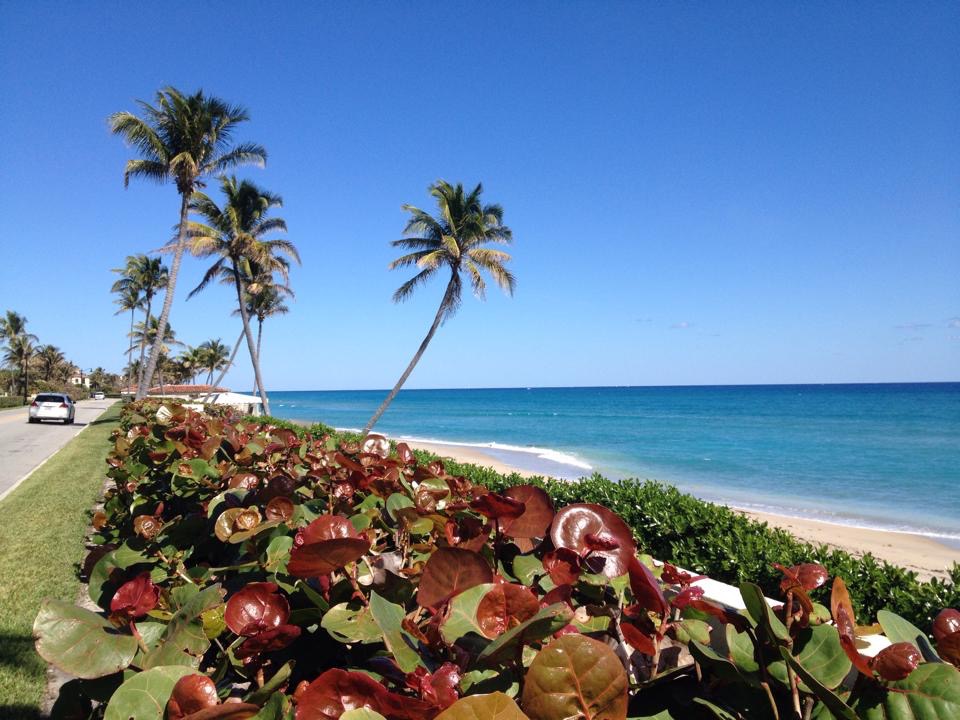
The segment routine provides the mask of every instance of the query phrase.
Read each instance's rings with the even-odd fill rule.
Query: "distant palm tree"
[[[449,269],[450,276],[438,310],[428,332],[399,380],[364,428],[364,434],[369,432],[396,396],[417,364],[440,325],[455,314],[461,302],[462,274],[468,277],[475,295],[482,300],[485,296],[486,283],[480,271],[486,271],[507,294],[512,295],[516,280],[504,265],[512,257],[502,250],[482,247],[486,243],[511,244],[513,231],[503,224],[503,208],[496,204],[481,205],[482,184],[478,184],[468,195],[460,184],[453,186],[441,179],[428,190],[437,202],[437,218],[411,204],[402,206],[411,216],[403,232],[406,237],[391,242],[394,247],[402,247],[414,251],[397,259],[390,264],[390,269],[415,265],[420,271],[397,289],[393,296],[394,302],[401,302],[411,296],[414,290],[443,268]]]
[[[39,361],[42,371],[44,380],[49,382],[54,376],[59,367],[66,362],[66,358],[61,350],[55,346],[49,344],[38,348],[35,357]]]
[[[200,367],[208,372],[207,383],[209,386],[212,381],[214,373],[226,367],[230,356],[230,347],[222,343],[219,337],[217,339],[204,342],[198,347],[200,362]]]
[[[176,340],[176,334],[172,327],[168,326],[163,336],[163,340],[158,342],[160,336],[159,327],[159,319],[154,316],[146,323],[142,321],[135,324],[131,337],[136,344],[143,344],[150,348],[151,354],[156,350],[159,357],[168,358],[170,350],[172,346],[180,347],[184,344]],[[164,379],[160,375],[161,387]]]
[[[118,290],[114,288],[112,291],[118,293],[118,298],[113,301],[118,307],[115,315],[130,311],[130,329],[128,337],[132,336],[135,319],[135,312],[139,309],[143,309],[144,299],[141,295],[140,289],[133,284],[129,284]],[[132,383],[132,378],[130,374],[135,346],[131,338],[126,353],[127,367],[125,379],[128,388]],[[138,365],[142,368],[142,362]],[[116,288],[116,282],[113,287]]]
[[[20,336],[26,336],[33,342],[37,342],[38,340],[36,335],[26,332],[27,318],[14,311],[7,310],[5,316],[0,317],[0,341],[9,341]]]
[[[247,311],[249,316],[256,317],[258,323],[256,343],[256,350],[257,358],[261,357],[262,330],[264,321],[268,318],[289,313],[289,307],[284,304],[284,297],[293,297],[293,292],[287,285],[274,283],[271,277],[270,279],[261,279],[258,283],[259,291],[254,294],[247,292]],[[239,316],[240,310],[236,309],[233,314]],[[258,392],[256,386],[253,391]]]
[[[187,345],[180,353],[177,357],[176,360],[183,372],[185,380],[189,380],[192,384],[195,383],[196,376],[204,367],[203,362],[204,358],[204,354],[201,348]]]
[[[264,165],[267,153],[262,146],[248,143],[232,145],[232,134],[238,124],[249,119],[243,107],[229,105],[223,101],[199,91],[192,95],[185,95],[173,87],[167,87],[156,93],[155,106],[138,100],[143,118],[129,112],[117,112],[109,118],[112,132],[121,136],[138,150],[141,157],[127,161],[124,174],[125,187],[131,178],[143,178],[159,182],[174,181],[181,199],[176,245],[167,283],[164,301],[158,323],[161,339],[167,328],[182,256],[187,241],[189,204],[194,191],[203,186],[204,178],[244,164]],[[136,399],[144,397],[159,360],[162,343],[153,346]]]
[[[256,266],[266,273],[279,272],[286,280],[290,259],[299,262],[299,255],[294,244],[287,239],[266,239],[267,234],[286,231],[286,222],[280,217],[266,217],[272,208],[282,206],[282,199],[246,180],[239,181],[234,177],[221,177],[221,189],[226,199],[222,209],[210,198],[199,192],[195,193],[190,207],[205,220],[207,224],[191,223],[189,247],[194,255],[200,257],[219,256],[190,296],[200,291],[215,279],[223,279],[225,275],[232,279],[257,386],[265,412],[269,414],[270,410],[247,310],[248,282],[258,279],[252,268]]]
[[[36,350],[30,335],[26,334],[20,334],[7,341],[4,361],[7,366],[18,371],[20,378],[20,389],[25,405],[28,399],[29,373],[30,360],[34,357]]]
[[[117,293],[128,293],[136,291],[142,296],[141,306],[144,312],[144,318],[152,317],[152,302],[155,295],[166,287],[169,280],[169,271],[160,258],[151,258],[143,253],[138,255],[128,256],[124,267],[112,270],[122,276],[111,286],[111,291]],[[140,368],[144,367],[145,345],[140,345]],[[146,382],[142,376],[138,376],[138,385],[142,385]]]

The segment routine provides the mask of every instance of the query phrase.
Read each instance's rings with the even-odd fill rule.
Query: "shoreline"
[[[960,563],[960,550],[940,542],[933,538],[913,533],[860,527],[739,508],[722,502],[717,502],[744,516],[790,532],[799,539],[814,544],[843,550],[857,557],[870,553],[877,558],[918,573],[921,579],[927,580],[933,577],[944,579],[949,577],[948,571],[954,562]],[[441,457],[492,468],[503,474],[516,473],[525,479],[541,474],[521,469],[507,463],[478,447],[403,439],[411,448],[431,452]]]

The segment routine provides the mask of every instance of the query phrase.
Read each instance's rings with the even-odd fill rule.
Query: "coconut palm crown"
[[[410,363],[394,387],[366,425],[364,432],[369,432],[395,397],[420,359],[439,326],[455,314],[462,301],[463,275],[467,278],[475,295],[481,299],[485,299],[486,283],[483,273],[488,273],[507,295],[512,295],[517,280],[505,265],[512,257],[503,250],[483,246],[489,243],[508,244],[512,243],[512,231],[503,222],[503,208],[496,204],[483,204],[480,199],[483,189],[480,183],[467,194],[461,184],[454,185],[440,179],[428,189],[438,205],[436,217],[410,204],[402,207],[411,214],[404,231],[404,237],[390,244],[413,251],[390,262],[390,269],[414,266],[420,271],[399,287],[392,297],[396,303],[408,299],[418,287],[443,270],[449,271],[449,279],[433,323]]]
[[[128,112],[119,112],[110,116],[109,123],[113,133],[121,136],[139,153],[139,157],[127,161],[124,173],[125,187],[133,177],[163,183],[173,181],[181,198],[176,246],[158,325],[161,339],[167,328],[183,251],[186,245],[189,203],[194,191],[204,186],[204,179],[244,164],[264,165],[267,151],[261,146],[251,143],[234,144],[232,135],[238,124],[249,119],[246,110],[239,106],[232,106],[220,99],[206,95],[201,90],[191,95],[185,95],[175,88],[167,87],[157,92],[154,105],[138,100],[141,116]],[[144,381],[138,385],[137,399],[144,397],[155,373],[162,342],[154,343],[144,374]]]

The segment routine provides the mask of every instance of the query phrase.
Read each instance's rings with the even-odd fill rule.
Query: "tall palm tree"
[[[184,378],[195,384],[196,376],[204,367],[204,353],[201,348],[187,345],[180,353],[176,359],[184,374]]]
[[[264,165],[267,153],[262,146],[250,143],[232,144],[232,135],[238,124],[249,119],[246,110],[239,106],[232,106],[215,97],[205,95],[202,90],[188,96],[173,87],[165,87],[156,94],[155,105],[138,101],[143,118],[127,111],[115,113],[109,119],[112,132],[121,136],[139,152],[140,157],[127,161],[124,174],[125,187],[131,178],[142,178],[161,182],[174,181],[181,199],[176,245],[158,325],[161,340],[167,328],[182,256],[188,237],[188,217],[190,200],[194,192],[202,186],[205,178],[244,164]],[[136,399],[144,397],[156,369],[162,343],[153,346]]]
[[[222,208],[206,195],[196,192],[190,208],[202,217],[207,224],[191,223],[189,248],[196,257],[219,256],[190,296],[200,291],[213,280],[227,275],[232,279],[257,386],[264,410],[269,415],[270,410],[252,332],[245,298],[249,292],[247,285],[251,279],[256,280],[252,267],[257,266],[267,273],[279,272],[286,280],[290,259],[299,263],[299,255],[293,243],[285,239],[266,239],[267,234],[286,231],[286,222],[280,217],[267,217],[272,208],[282,206],[282,199],[246,180],[239,181],[234,177],[221,177],[221,189],[226,199]]]
[[[254,293],[248,292],[247,297],[247,311],[249,316],[256,317],[257,321],[256,354],[259,359],[261,355],[262,330],[264,321],[269,317],[287,314],[290,308],[284,303],[284,297],[293,297],[294,293],[287,285],[275,283],[272,278],[266,279],[261,279],[258,283],[260,287],[258,292]],[[233,314],[240,315],[240,310],[236,309]],[[259,388],[254,388],[256,393]]]
[[[26,333],[27,318],[12,310],[7,310],[5,315],[0,318],[0,341],[9,341],[20,336],[26,336],[33,342],[38,342],[37,336],[31,333]]]
[[[224,344],[220,338],[213,340],[209,340],[201,344],[198,349],[201,360],[200,367],[208,372],[207,383],[210,386],[215,372],[224,368],[227,364],[230,357],[230,347]]]
[[[132,376],[130,372],[132,368],[133,354],[135,347],[132,338],[136,311],[142,308],[144,304],[139,287],[129,284],[120,289],[111,289],[119,295],[114,301],[118,308],[115,315],[130,311],[130,330],[128,335],[130,339],[129,346],[126,352],[127,368],[125,378],[125,384],[129,387],[132,383]],[[139,362],[141,368],[143,363]]]
[[[149,347],[151,353],[157,351],[158,357],[163,358],[165,362],[169,355],[171,347],[180,347],[184,344],[176,339],[176,332],[168,325],[161,339],[159,318],[152,316],[147,323],[142,321],[135,324],[133,332],[131,336],[134,342]],[[158,369],[161,386],[163,385],[163,378]],[[145,391],[150,389],[146,387]]]
[[[451,185],[441,179],[428,189],[438,205],[436,217],[414,206],[404,204],[403,209],[412,214],[404,230],[404,238],[392,241],[391,245],[414,251],[398,258],[389,265],[390,269],[411,266],[419,267],[419,272],[397,289],[393,296],[394,303],[408,299],[417,287],[445,268],[451,272],[438,310],[428,332],[399,380],[364,428],[364,434],[369,432],[396,396],[417,364],[440,325],[454,315],[460,304],[463,284],[462,275],[466,275],[476,296],[484,300],[486,284],[481,271],[486,271],[508,296],[513,294],[516,279],[504,266],[512,257],[502,250],[482,246],[488,243],[511,244],[513,231],[503,224],[503,210],[499,204],[481,204],[482,185],[478,184],[469,194],[465,194],[462,184]]]
[[[112,270],[122,276],[112,286],[111,291],[117,293],[131,292],[135,290],[142,295],[142,308],[144,312],[144,318],[152,317],[152,302],[155,295],[166,287],[169,281],[169,271],[160,258],[151,258],[143,253],[138,255],[128,256],[124,267]],[[145,345],[141,344],[140,349],[140,367],[144,368]],[[144,379],[141,374],[138,378],[138,386],[144,384]]]
[[[65,356],[61,350],[55,346],[50,344],[39,347],[35,355],[39,363],[42,370],[44,380],[49,382],[53,377],[57,370],[66,360]]]
[[[8,339],[4,359],[5,364],[12,369],[18,370],[20,378],[20,388],[25,405],[28,398],[29,374],[29,365],[36,351],[31,335],[24,333]]]

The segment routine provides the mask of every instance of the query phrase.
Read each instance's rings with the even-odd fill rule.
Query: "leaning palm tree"
[[[165,364],[172,346],[180,347],[184,344],[176,339],[176,332],[168,325],[161,338],[159,318],[153,316],[146,322],[139,322],[135,324],[131,337],[134,343],[149,347],[152,354],[155,350],[162,359],[163,357]],[[161,385],[163,385],[163,377],[158,372]],[[150,389],[146,387],[145,392]]]
[[[4,359],[5,364],[12,369],[17,370],[20,378],[20,387],[24,405],[28,398],[29,376],[29,365],[36,352],[36,348],[30,335],[23,333],[8,339]]]
[[[265,413],[269,415],[270,411],[245,299],[249,291],[247,286],[250,279],[255,279],[251,269],[255,265],[270,273],[277,271],[286,279],[290,259],[299,263],[299,255],[293,243],[285,239],[266,239],[267,234],[286,231],[286,222],[280,217],[266,217],[272,208],[282,206],[282,199],[246,180],[239,181],[234,177],[221,177],[221,189],[226,199],[221,209],[209,196],[196,192],[190,208],[205,220],[206,224],[191,223],[189,248],[194,255],[200,257],[219,256],[190,296],[200,291],[214,279],[223,278],[225,273],[232,279],[257,386]]]
[[[428,189],[436,201],[438,213],[436,217],[414,206],[404,204],[403,209],[411,214],[402,239],[392,241],[391,245],[414,251],[393,261],[389,269],[415,265],[420,271],[397,289],[393,296],[394,303],[408,299],[417,287],[445,268],[451,272],[438,310],[428,332],[399,380],[368,422],[363,432],[368,433],[390,405],[417,364],[440,325],[455,314],[461,302],[463,275],[468,277],[475,295],[482,300],[485,296],[486,283],[481,272],[485,270],[508,295],[512,295],[516,280],[504,265],[512,257],[502,250],[483,247],[486,243],[508,244],[512,242],[512,230],[503,224],[503,210],[499,204],[481,204],[482,185],[478,184],[468,195],[460,184],[453,186],[441,179]]]
[[[264,321],[268,318],[289,313],[289,308],[284,302],[284,297],[293,297],[293,292],[287,285],[275,283],[272,278],[258,280],[259,291],[255,293],[247,292],[247,309],[248,315],[257,319],[256,355],[261,358],[262,331]],[[240,310],[236,309],[233,314],[240,315]],[[259,388],[254,388],[256,393]]]
[[[33,342],[38,342],[37,336],[31,333],[26,332],[27,319],[15,311],[7,310],[5,316],[0,317],[0,340],[8,342],[11,340],[20,336],[25,336]]]
[[[49,382],[54,376],[57,370],[66,360],[63,352],[55,346],[48,344],[37,349],[35,356],[41,368],[44,380]]]
[[[169,281],[169,271],[160,258],[151,258],[143,253],[132,256],[128,256],[124,267],[112,270],[122,276],[111,287],[111,292],[124,293],[135,291],[142,295],[142,308],[144,312],[144,318],[152,317],[152,302],[155,295],[166,287]],[[140,345],[140,367],[144,368],[144,359],[145,345]],[[145,382],[143,376],[138,376],[138,386]]]
[[[181,199],[176,244],[159,321],[161,340],[167,328],[183,251],[187,243],[189,203],[194,192],[202,186],[205,178],[243,164],[264,165],[267,151],[261,146],[249,143],[232,145],[232,134],[238,124],[248,119],[247,111],[199,91],[192,95],[185,95],[170,86],[157,92],[155,106],[138,100],[143,117],[127,112],[114,113],[109,119],[112,132],[121,136],[137,149],[141,157],[127,161],[124,174],[125,187],[131,178],[143,178],[159,182],[174,181]],[[153,345],[136,399],[144,397],[156,369],[162,342]]]

